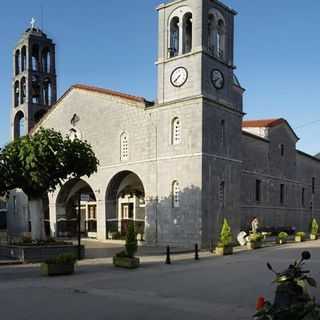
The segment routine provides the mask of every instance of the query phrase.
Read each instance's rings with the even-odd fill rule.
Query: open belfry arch
[[[31,25],[23,34],[13,52],[13,70],[12,93],[12,115],[11,117],[12,139],[14,139],[27,134],[34,125],[37,124],[42,117],[57,100],[56,68],[55,61],[55,45],[52,40],[48,38],[46,34],[37,27],[34,19],[31,19]]]

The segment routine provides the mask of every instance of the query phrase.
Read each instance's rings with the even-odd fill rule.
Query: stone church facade
[[[292,226],[305,231],[312,217],[319,217],[320,203],[319,191],[320,160],[295,149],[298,138],[285,119],[244,121],[242,98],[244,91],[234,73],[234,19],[236,12],[217,0],[175,0],[159,6],[159,34],[157,68],[158,80],[157,100],[151,103],[144,98],[85,85],[73,85],[57,102],[53,42],[34,26],[25,33],[14,54],[15,74],[13,94],[12,130],[14,138],[20,135],[23,127],[32,134],[41,127],[53,128],[70,137],[88,140],[100,162],[98,172],[89,178],[67,181],[63,187],[48,195],[48,209],[46,215],[48,233],[54,236],[66,236],[72,234],[79,201],[81,205],[82,232],[103,241],[118,232],[124,233],[129,221],[134,221],[137,229],[149,243],[189,246],[197,243],[206,248],[217,239],[224,217],[228,218],[235,234],[247,226],[254,217],[258,217],[262,226]],[[11,196],[8,226],[13,235],[30,230],[30,215],[25,197],[18,192]],[[24,65],[24,71],[17,72],[17,64]],[[25,65],[21,54],[26,51]]]

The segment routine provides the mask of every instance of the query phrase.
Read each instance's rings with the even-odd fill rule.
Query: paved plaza
[[[26,319],[45,319],[49,320],[64,319],[72,320],[91,319],[97,320],[104,319],[200,319],[220,320],[231,319],[250,319],[255,307],[256,298],[261,294],[271,298],[274,288],[271,282],[274,276],[265,268],[265,262],[270,260],[276,269],[283,269],[306,248],[310,249],[313,258],[308,264],[315,278],[319,281],[320,259],[320,241],[297,244],[291,244],[280,247],[271,247],[251,252],[243,251],[229,257],[215,257],[208,253],[202,253],[200,262],[194,261],[192,254],[174,255],[172,265],[164,265],[162,256],[147,256],[142,258],[142,267],[132,271],[113,268],[110,258],[94,259],[82,261],[78,264],[76,274],[72,276],[50,278],[39,276],[39,265],[0,266],[1,319],[21,320]],[[319,292],[314,293],[320,298]]]

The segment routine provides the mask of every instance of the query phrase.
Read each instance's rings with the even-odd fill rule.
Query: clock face
[[[221,71],[214,69],[211,73],[211,81],[213,85],[216,89],[222,89],[224,86],[224,77]]]
[[[176,87],[180,87],[184,85],[188,78],[188,70],[183,67],[177,67],[172,73],[170,79],[172,85]]]

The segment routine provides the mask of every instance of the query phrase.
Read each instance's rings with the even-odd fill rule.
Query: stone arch
[[[22,72],[26,70],[27,68],[27,55],[26,46],[23,46],[21,50],[21,70]]]
[[[18,80],[16,80],[14,86],[14,105],[15,107],[19,106],[20,90],[20,84]]]
[[[25,121],[25,117],[23,112],[22,111],[18,111],[15,116],[14,119],[14,139],[16,139],[26,134]]]
[[[193,29],[192,20],[192,14],[191,12],[187,12],[183,17],[183,54],[189,53],[192,49],[192,38],[193,32],[192,27]]]
[[[26,78],[24,77],[21,78],[20,87],[20,103],[23,104],[26,102],[26,93],[27,95],[26,90],[27,90],[26,87]]]
[[[42,51],[41,55],[41,59],[42,71],[45,73],[49,73],[51,70],[51,53],[49,48],[47,47],[45,47]]]
[[[81,214],[80,223],[81,236],[96,238],[97,236],[97,216],[96,212],[97,202],[95,193],[89,183],[81,179],[75,178],[68,181],[63,185],[58,194],[56,200],[56,237],[65,237],[72,238],[77,236],[78,232],[78,223],[79,203],[80,201],[80,210]]]
[[[105,196],[106,208],[106,214],[107,236],[113,233],[119,233],[123,235],[126,233],[128,225],[132,221],[135,225],[136,233],[144,234],[145,230],[145,218],[146,214],[145,209],[145,188],[141,179],[137,174],[129,170],[125,170],[114,175],[111,179],[107,187]]]
[[[20,50],[18,50],[20,49],[16,50],[15,55],[15,75],[18,75],[19,74],[21,70],[20,57]]]
[[[39,71],[40,62],[39,55],[39,46],[38,44],[34,44],[32,47],[31,56],[31,66],[33,71]]]

